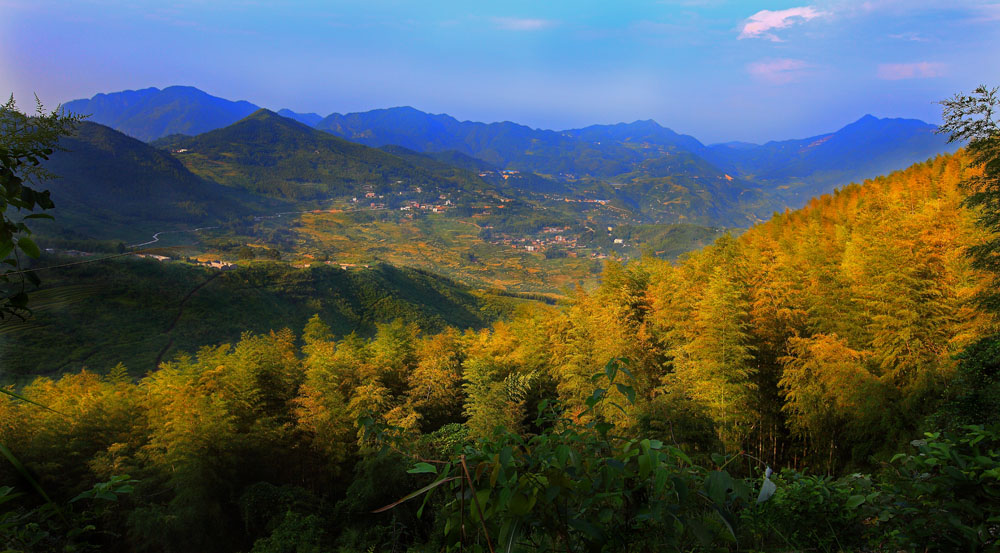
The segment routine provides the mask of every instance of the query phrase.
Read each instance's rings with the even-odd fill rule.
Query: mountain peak
[[[262,124],[268,127],[277,128],[310,134],[316,131],[312,127],[295,119],[281,115],[266,108],[260,108],[249,115],[229,126],[236,127],[254,122]]]
[[[75,100],[64,104],[63,109],[68,113],[90,114],[92,122],[104,124],[130,136],[147,141],[175,134],[194,135],[226,126],[254,112],[259,107],[245,101],[235,102],[213,96],[194,87],[175,85],[164,89],[150,88],[139,90],[129,90],[95,96],[90,99]]]
[[[276,113],[266,108],[260,108],[255,111],[246,117],[245,119],[257,119],[266,120],[276,118],[280,118],[285,119]]]
[[[880,118],[867,114],[854,122],[849,124],[838,130],[835,134],[841,135],[853,133],[886,132],[902,132],[902,129],[917,130],[925,130],[937,128],[933,125],[918,119],[894,118]]]

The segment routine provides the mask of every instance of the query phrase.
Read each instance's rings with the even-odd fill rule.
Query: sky
[[[513,121],[538,128],[558,129],[649,119],[709,143],[736,140],[756,142],[811,136],[835,130],[867,114],[941,121],[938,101],[981,84],[1000,85],[1000,0],[740,1],[708,0],[522,0],[500,2],[367,0],[356,2],[326,1],[0,0],[0,95],[14,94],[22,108],[32,106],[34,93],[48,106],[104,92],[186,84],[230,100],[247,100],[264,107],[325,114],[406,105],[468,121]]]

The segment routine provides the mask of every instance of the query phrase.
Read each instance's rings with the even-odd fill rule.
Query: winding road
[[[158,232],[152,235],[152,240],[145,242],[128,246],[130,248],[136,248],[153,244],[159,241],[159,235],[171,233],[181,233],[196,232],[213,229],[222,228],[219,226],[208,226],[193,229],[183,230],[171,230]],[[280,218],[285,215],[310,213],[317,210],[307,210],[303,211],[289,211],[276,213],[272,215],[260,216],[256,216],[253,218],[257,221],[267,219],[271,219]]]
[[[160,234],[175,233],[196,232],[204,230],[214,229],[221,228],[218,226],[211,226],[207,227],[203,227],[194,229],[186,230],[179,230],[161,231],[156,233],[152,235],[153,240],[138,244],[130,245],[129,248],[136,248],[144,246],[158,242]]]

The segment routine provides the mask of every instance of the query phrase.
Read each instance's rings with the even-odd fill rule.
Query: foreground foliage
[[[0,273],[0,321],[12,317],[23,317],[29,312],[27,308],[26,282],[38,285],[38,277],[32,273],[25,273],[21,255],[37,259],[41,254],[32,237],[26,220],[52,217],[48,214],[31,212],[55,208],[48,190],[36,189],[42,182],[55,176],[40,165],[51,155],[60,137],[71,133],[82,118],[78,116],[67,116],[54,111],[47,114],[39,101],[34,117],[20,112],[12,95],[9,100],[0,106],[0,261],[5,265]]]
[[[23,390],[24,401],[11,397],[0,402],[0,437],[22,459],[51,502],[29,492],[6,503],[3,532],[16,551],[51,551],[55,542],[80,550],[91,546],[103,551],[297,551],[418,549],[621,551],[649,548],[683,551],[818,549],[894,551],[918,546],[934,551],[996,548],[1000,519],[1000,427],[967,426],[949,433],[930,433],[866,473],[836,479],[787,469],[775,474],[751,454],[690,450],[613,421],[636,403],[634,367],[611,363],[591,379],[594,389],[579,411],[544,399],[533,408],[539,415],[516,432],[503,428],[503,419],[479,439],[462,422],[459,370],[467,362],[458,344],[478,340],[476,332],[419,337],[403,324],[381,326],[373,341],[330,342],[330,330],[315,317],[307,326],[301,349],[290,331],[244,337],[237,345],[202,349],[196,357],[181,357],[134,384],[121,366],[103,378],[90,372],[39,380]],[[95,515],[47,516],[47,503],[64,504],[88,490],[95,500],[132,491]],[[5,465],[2,480],[22,487],[23,476]],[[518,383],[507,381],[509,399],[518,397]],[[402,503],[403,490],[418,490]],[[38,531],[49,537],[32,542]]]

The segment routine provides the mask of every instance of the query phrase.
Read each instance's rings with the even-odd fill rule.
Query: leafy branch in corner
[[[40,249],[32,239],[27,221],[33,219],[53,219],[50,214],[33,212],[55,208],[48,191],[36,188],[44,181],[56,177],[42,166],[56,148],[60,137],[71,134],[83,117],[61,113],[58,109],[47,114],[36,96],[36,114],[30,115],[19,112],[12,95],[7,102],[0,106],[0,261],[5,267],[0,270],[0,320],[13,316],[22,318],[29,313],[26,286],[29,282],[35,286],[39,283],[36,275],[18,271],[22,264],[21,253],[32,259],[40,257]]]

